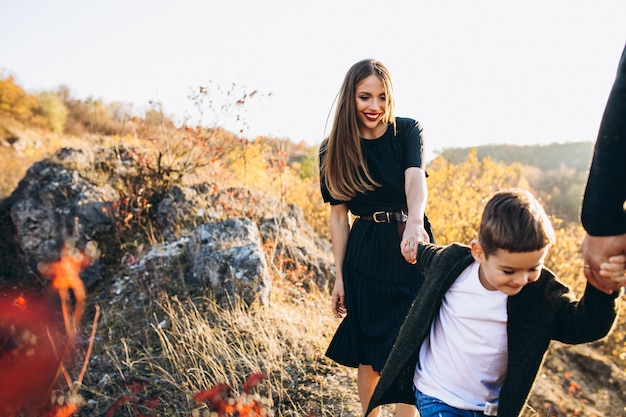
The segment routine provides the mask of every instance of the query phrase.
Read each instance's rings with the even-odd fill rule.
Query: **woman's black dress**
[[[381,371],[411,304],[422,284],[424,278],[416,266],[406,262],[400,251],[400,239],[397,223],[379,223],[356,218],[349,233],[343,267],[343,276],[347,314],[340,324],[326,352],[326,356],[345,366],[356,367],[360,364],[371,365],[375,371]],[[410,167],[423,167],[422,157],[423,147],[420,124],[407,118],[396,118],[397,132],[395,136],[392,124],[382,137],[372,140],[360,139],[370,174],[382,186],[373,191],[359,195],[346,203],[351,213],[357,216],[367,216],[379,211],[391,211],[406,210],[407,206],[404,184],[404,171]],[[324,201],[333,204],[343,203],[331,198],[322,178],[321,187]],[[425,227],[434,242],[428,221],[425,218]],[[324,152],[322,147],[320,159],[324,158]]]

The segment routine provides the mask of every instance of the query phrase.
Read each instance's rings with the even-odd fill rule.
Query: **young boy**
[[[444,247],[427,244],[419,244],[417,262],[426,279],[406,318],[374,392],[366,414],[379,405],[402,402],[416,404],[421,417],[442,416],[474,417],[482,416],[517,417],[524,406],[551,340],[572,344],[591,342],[607,335],[616,319],[621,289],[610,294],[598,290],[588,283],[582,298],[575,301],[572,292],[543,266],[549,246],[554,242],[554,231],[543,209],[534,197],[527,191],[516,189],[496,193],[487,203],[483,213],[477,239],[468,246],[454,244]],[[601,267],[605,277],[624,276],[626,256],[614,256]]]

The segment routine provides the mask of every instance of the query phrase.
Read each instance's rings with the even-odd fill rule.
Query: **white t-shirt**
[[[429,336],[425,340],[421,347],[414,377],[415,387],[425,394],[436,398],[453,407],[466,410],[483,410],[487,402],[497,404],[500,390],[505,377],[508,358],[507,351],[507,295],[497,290],[491,291],[484,288],[478,277],[479,264],[475,262],[464,270],[444,296],[440,310],[431,327]]]

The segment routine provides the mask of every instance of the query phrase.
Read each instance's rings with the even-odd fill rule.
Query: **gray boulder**
[[[0,215],[8,216],[10,223],[5,218],[2,222],[5,226],[3,233],[6,240],[3,250],[11,243],[16,246],[5,257],[12,253],[19,257],[19,262],[13,262],[13,266],[19,265],[18,278],[39,276],[38,265],[58,260],[63,246],[70,239],[78,249],[84,250],[92,241],[96,234],[110,229],[114,223],[107,213],[110,202],[120,199],[118,193],[107,183],[98,185],[86,178],[83,174],[92,170],[94,162],[94,154],[83,150],[62,149],[51,158],[35,163],[28,171],[8,200],[3,203]],[[81,275],[88,286],[98,279],[100,265],[96,262]]]
[[[318,237],[297,206],[285,204],[255,191],[243,188],[217,188],[214,184],[203,183],[186,186],[171,186],[160,200],[150,200],[149,220],[155,244],[139,253],[124,253],[120,249],[120,227],[126,226],[115,211],[126,198],[122,193],[133,195],[133,190],[124,189],[124,185],[135,184],[143,178],[137,157],[142,150],[116,148],[62,149],[49,158],[32,165],[10,197],[0,202],[0,231],[3,237],[0,242],[0,283],[47,283],[41,277],[40,266],[58,260],[63,246],[69,241],[78,249],[84,251],[97,245],[101,254],[81,275],[89,290],[113,292],[113,299],[125,299],[143,306],[154,301],[159,293],[176,294],[180,291],[210,293],[221,303],[239,298],[248,304],[268,304],[272,278],[298,279],[302,287],[314,286],[327,290],[329,281],[334,277],[334,266],[329,242]],[[125,290],[132,283],[134,295]],[[268,262],[272,265],[271,275]]]
[[[190,267],[188,274],[188,284],[209,288],[213,293],[216,300],[223,304],[233,301],[239,296],[247,305],[257,302],[263,305],[268,305],[271,282],[268,266],[256,223],[246,218],[233,218],[223,221],[210,223],[200,226],[194,230],[187,245]]]

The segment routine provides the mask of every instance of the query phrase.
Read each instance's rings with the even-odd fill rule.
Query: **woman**
[[[368,59],[355,63],[346,74],[338,99],[335,117],[330,135],[320,145],[320,166],[321,190],[324,201],[330,203],[330,228],[336,267],[336,277],[332,294],[332,312],[339,318],[345,315],[325,355],[344,366],[357,368],[357,385],[361,406],[365,412],[381,371],[409,308],[423,282],[423,277],[415,266],[418,242],[434,241],[425,212],[427,198],[426,173],[423,167],[422,128],[414,119],[394,117],[391,79],[387,67],[375,60]],[[415,407],[399,403],[396,408],[397,416],[415,416]],[[349,211],[356,218],[350,226]]]

